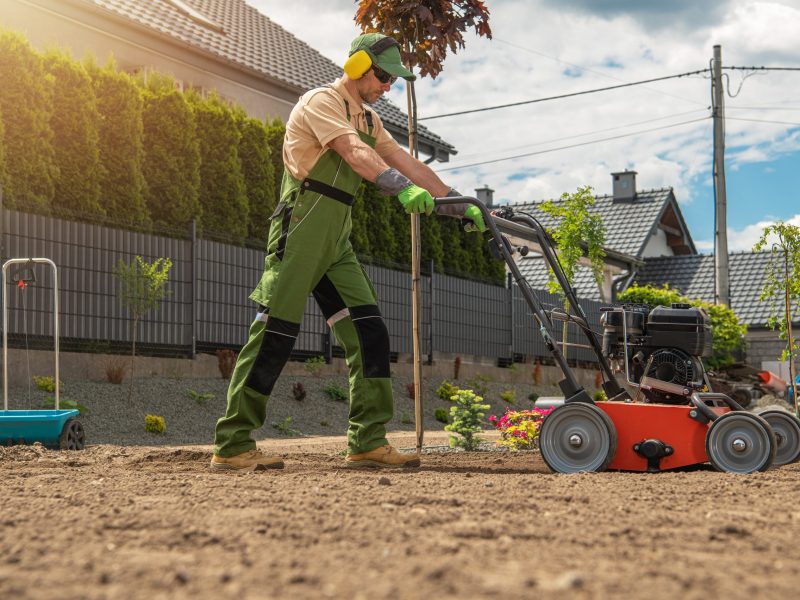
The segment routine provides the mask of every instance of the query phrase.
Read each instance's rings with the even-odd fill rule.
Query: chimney
[[[613,187],[613,202],[631,202],[635,200],[636,192],[636,171],[628,171],[627,169],[623,172],[612,173]]]
[[[493,208],[493,194],[495,190],[490,188],[484,184],[484,187],[475,189],[476,194],[476,198],[485,204],[489,208]]]

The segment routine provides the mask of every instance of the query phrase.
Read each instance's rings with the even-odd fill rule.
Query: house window
[[[218,32],[224,34],[225,32],[223,27],[187,4],[182,0],[163,0],[175,8],[180,12],[199,24],[207,28]]]

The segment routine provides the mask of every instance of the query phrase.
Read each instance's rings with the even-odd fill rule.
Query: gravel
[[[66,382],[61,392],[61,398],[77,402],[89,410],[81,416],[89,444],[154,445],[212,444],[215,422],[225,413],[228,382],[222,379],[181,379],[154,377],[135,380],[130,400],[128,382],[118,385],[102,382]],[[346,403],[331,400],[323,391],[326,386],[335,384],[347,390],[347,376],[316,377],[311,375],[287,376],[280,377],[268,404],[266,424],[253,435],[256,439],[309,436],[337,436],[345,434],[348,426]],[[486,401],[491,407],[485,415],[502,415],[508,407],[528,409],[534,405],[527,397],[534,391],[542,396],[558,394],[554,387],[525,384],[486,382]],[[414,404],[406,388],[407,382],[394,377],[395,416],[388,426],[389,431],[415,431]],[[435,393],[442,381],[423,381],[423,422],[426,430],[440,430],[445,426],[434,418],[435,409],[441,407],[449,410],[453,403],[438,398]],[[9,391],[9,408],[23,410],[43,407],[45,398],[52,395],[32,387],[13,387]],[[161,415],[166,421],[166,432],[161,435],[144,431],[144,415]],[[292,397],[292,384],[300,382],[306,390],[306,397],[300,402]],[[515,389],[516,399],[512,406],[500,399],[500,392]],[[467,382],[459,380],[458,385],[468,387]]]

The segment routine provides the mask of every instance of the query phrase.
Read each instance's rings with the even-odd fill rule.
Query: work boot
[[[367,452],[356,454],[348,454],[345,459],[345,466],[352,468],[361,468],[365,467],[380,468],[405,467],[420,467],[420,459],[418,453],[410,454],[402,454],[388,444]]]
[[[221,470],[248,470],[259,471],[269,469],[281,469],[285,466],[282,459],[278,457],[265,456],[261,450],[254,449],[231,457],[213,456],[211,462],[211,468]]]

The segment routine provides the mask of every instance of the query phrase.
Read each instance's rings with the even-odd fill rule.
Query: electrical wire
[[[744,121],[765,123],[798,126],[800,126],[800,122],[790,122],[770,120],[761,119],[757,119],[737,117],[730,117],[726,116],[725,119],[730,120]]]
[[[752,66],[748,67],[732,66],[722,66],[722,70],[740,70],[763,71],[800,71],[800,67],[778,67]]]
[[[547,153],[604,142],[661,130],[703,121],[712,118],[707,116],[698,119],[694,119],[663,126],[599,139],[545,150],[521,154],[513,156],[477,162],[459,166],[445,168],[436,170],[437,173],[468,168],[486,164],[490,164]]]
[[[700,70],[634,82],[605,87],[559,95],[498,105],[448,113],[419,118],[419,121],[428,120],[494,110],[566,98],[635,86],[653,82],[662,81],[685,77],[709,72],[708,68]]]

